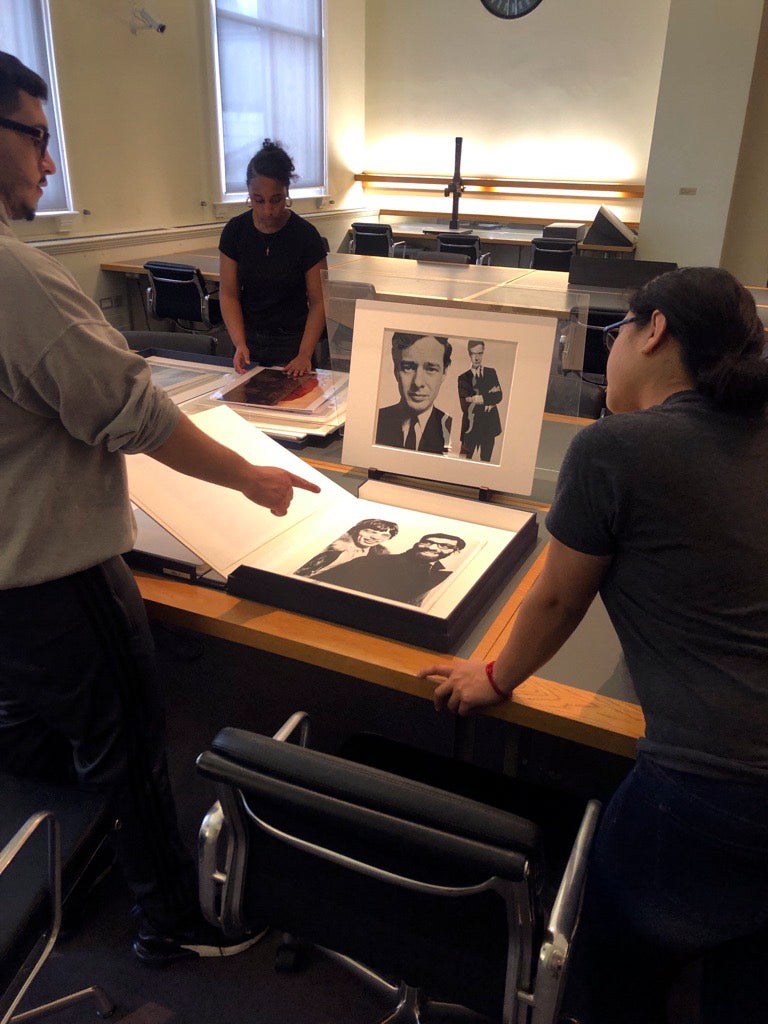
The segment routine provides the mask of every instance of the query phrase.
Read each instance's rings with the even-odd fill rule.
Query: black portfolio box
[[[583,240],[586,234],[588,225],[583,223],[563,222],[553,222],[543,228],[543,237],[548,238],[579,242]]]

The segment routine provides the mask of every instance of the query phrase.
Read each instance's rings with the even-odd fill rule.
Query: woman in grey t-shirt
[[[549,659],[577,626],[598,590],[616,628],[647,723],[636,764],[607,807],[595,841],[572,982],[578,997],[571,1010],[582,1020],[607,1024],[664,1021],[667,992],[675,972],[687,960],[704,956],[708,960],[701,1000],[705,1022],[764,1020],[768,998],[768,957],[768,520],[768,363],[763,359],[764,333],[751,295],[724,269],[688,268],[657,277],[637,293],[623,321],[608,332],[607,406],[613,414],[578,433],[566,455],[547,524],[552,537],[544,570],[522,605],[509,638],[495,664],[430,665],[422,674],[438,676],[435,705],[463,714],[510,698],[515,688]]]

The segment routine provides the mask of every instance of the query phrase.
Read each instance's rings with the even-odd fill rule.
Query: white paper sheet
[[[197,426],[214,439],[236,451],[253,464],[281,467],[320,486],[322,493],[316,494],[296,488],[288,514],[283,517],[273,516],[269,510],[253,503],[238,492],[178,473],[146,455],[132,455],[127,458],[130,497],[139,507],[221,575],[227,576],[261,546],[293,528],[298,523],[330,504],[354,506],[356,499],[321,473],[284,448],[225,406],[196,414],[192,418]]]

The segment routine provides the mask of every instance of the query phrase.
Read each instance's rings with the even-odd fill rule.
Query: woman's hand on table
[[[246,373],[250,366],[250,354],[246,345],[241,346],[236,346],[233,362],[234,369],[238,374],[242,374]]]
[[[491,688],[484,663],[469,661],[456,661],[450,664],[435,664],[420,670],[418,674],[420,678],[440,677],[440,681],[436,684],[433,696],[434,707],[439,711],[446,709],[461,716],[465,716],[477,710],[502,703],[502,699]]]
[[[284,372],[289,376],[296,377],[311,373],[312,371],[311,357],[305,357],[300,353],[284,366]]]

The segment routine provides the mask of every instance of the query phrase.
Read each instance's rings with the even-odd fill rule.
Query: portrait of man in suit
[[[501,424],[497,406],[501,402],[503,395],[495,369],[483,365],[485,343],[481,340],[469,339],[468,352],[471,363],[470,368],[458,377],[457,386],[462,415],[460,434],[461,456],[470,460],[479,448],[481,462],[491,462],[496,437],[501,433]]]
[[[452,347],[447,337],[394,331],[391,347],[394,372],[400,395],[399,403],[379,410],[376,433],[376,444],[442,455],[449,450],[452,418],[437,407],[435,403],[447,369],[450,364]]]
[[[446,568],[442,560],[464,549],[467,543],[461,537],[440,533],[431,533],[423,536],[408,550],[399,554],[357,558],[319,573],[314,578],[319,581],[336,584],[345,588],[418,606],[422,603],[427,594],[451,575],[453,571]]]

